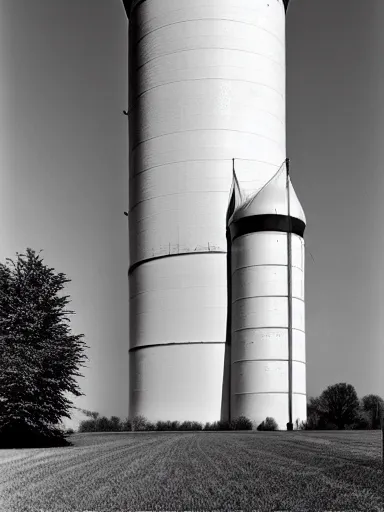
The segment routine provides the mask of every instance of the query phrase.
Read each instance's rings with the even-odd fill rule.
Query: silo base
[[[197,421],[202,423],[218,421],[221,416],[225,343],[189,343],[150,347],[135,351],[130,353],[130,393],[129,416],[132,420],[133,416],[142,415],[152,422],[160,421]]]
[[[289,419],[288,404],[288,393],[249,393],[240,395],[232,395],[231,400],[231,420],[243,415],[248,417],[253,423],[255,429],[263,421],[268,417],[274,418],[278,425],[278,430],[286,430]],[[300,423],[307,420],[307,406],[306,395],[302,394],[293,394],[293,401],[292,403],[294,428],[296,428],[296,419]]]

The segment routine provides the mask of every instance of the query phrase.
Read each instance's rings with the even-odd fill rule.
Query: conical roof
[[[268,215],[274,214],[288,216],[287,172],[286,163],[284,163],[273,177],[259,190],[246,199],[243,198],[235,173],[232,188],[231,200],[233,205],[232,196],[236,197],[234,207],[230,212],[231,201],[228,211],[227,219],[229,224],[243,218],[251,216]],[[302,221],[306,224],[306,218],[302,207],[299,201],[290,179],[289,180],[290,210],[290,216],[298,219]]]

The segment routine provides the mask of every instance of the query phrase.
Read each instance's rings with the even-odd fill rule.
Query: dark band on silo
[[[232,242],[237,238],[244,235],[257,232],[270,231],[283,232],[288,233],[290,232],[299,236],[303,237],[306,225],[303,221],[294,217],[289,217],[285,215],[269,214],[265,215],[259,215],[244,217],[233,223],[229,227]]]

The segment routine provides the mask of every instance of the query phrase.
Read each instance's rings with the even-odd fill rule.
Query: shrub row
[[[315,415],[308,416],[307,421],[301,422],[299,426],[300,430],[337,430],[338,426],[334,423],[321,416],[316,417]],[[380,424],[371,424],[373,423],[366,413],[362,412],[358,412],[355,418],[352,423],[344,425],[345,430],[377,430],[381,428]]]
[[[139,431],[212,431],[239,430],[252,430],[252,422],[243,415],[230,422],[226,421],[220,421],[204,424],[194,421],[186,421],[182,422],[174,421],[159,421],[155,423],[148,421],[144,416],[137,416],[131,420],[120,421],[116,416],[109,419],[105,417],[100,417],[94,418],[81,422],[78,432],[94,432]],[[273,418],[267,418],[258,428],[258,430],[277,430],[277,424]]]

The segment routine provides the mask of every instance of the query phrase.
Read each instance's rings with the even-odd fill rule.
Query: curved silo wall
[[[231,418],[246,415],[258,425],[268,417],[274,417],[281,429],[285,429],[289,420],[288,335],[288,278],[287,233],[280,232],[255,232],[236,238],[232,243],[232,375]],[[292,419],[306,420],[305,316],[304,305],[304,239],[292,233]]]
[[[285,12],[282,0],[147,0],[136,4],[131,12],[129,29],[130,75],[129,113],[130,133],[130,204],[129,221],[130,243],[130,415],[145,414],[150,420],[167,419],[213,421],[220,418],[222,396],[227,307],[226,288],[226,211],[232,176],[232,158],[239,159],[239,174],[245,189],[253,190],[273,174],[285,158]]]

